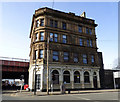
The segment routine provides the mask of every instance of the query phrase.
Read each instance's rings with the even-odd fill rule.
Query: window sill
[[[70,84],[72,83],[65,83],[65,85]]]
[[[91,84],[89,83],[83,83],[86,84]]]
[[[76,84],[82,84],[80,83],[73,83]]]

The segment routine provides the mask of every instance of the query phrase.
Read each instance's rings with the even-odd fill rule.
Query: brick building
[[[30,47],[30,56],[29,77],[29,86],[32,91],[34,89],[35,81],[35,76],[34,72],[35,66],[35,61],[36,63],[36,69],[37,79],[36,84],[37,90],[44,90],[46,89],[47,64],[47,41],[49,38],[49,87],[53,84],[53,89],[60,89],[60,85],[64,82],[67,89],[75,89],[100,88],[100,83],[99,72],[100,68],[99,63],[96,41],[96,37],[95,28],[97,25],[93,19],[86,18],[86,16],[85,12],[80,16],[78,16],[71,12],[67,13],[45,7],[46,8],[41,8],[37,10],[35,10],[35,14],[33,15],[31,28],[30,35],[31,42]]]

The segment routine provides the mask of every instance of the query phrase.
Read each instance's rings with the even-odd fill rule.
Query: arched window
[[[84,72],[84,83],[90,83],[89,74],[88,72]]]
[[[70,72],[68,71],[64,71],[63,76],[63,81],[66,83],[70,83]]]
[[[53,84],[59,84],[59,72],[57,70],[53,70],[52,73],[52,78]]]
[[[96,76],[97,75],[95,71],[93,74],[93,76]]]
[[[80,73],[77,71],[75,71],[74,74],[74,83],[80,83]]]

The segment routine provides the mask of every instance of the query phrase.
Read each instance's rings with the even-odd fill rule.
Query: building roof
[[[31,27],[30,34],[29,38],[30,37],[31,39],[31,35],[34,21],[35,18],[41,15],[50,15],[61,18],[68,20],[72,20],[71,21],[75,20],[76,22],[80,21],[81,23],[93,25],[95,27],[98,25],[96,24],[95,24],[93,19],[91,19],[84,17],[76,15],[74,15],[76,14],[71,12],[67,13],[60,11],[52,9],[47,7],[42,7],[44,8],[40,8],[37,10],[35,10],[35,14],[33,15]]]

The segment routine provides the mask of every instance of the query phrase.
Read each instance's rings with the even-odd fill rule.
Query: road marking
[[[84,100],[92,100],[87,98],[81,97],[76,97],[78,96],[69,95],[75,98],[78,98]]]

